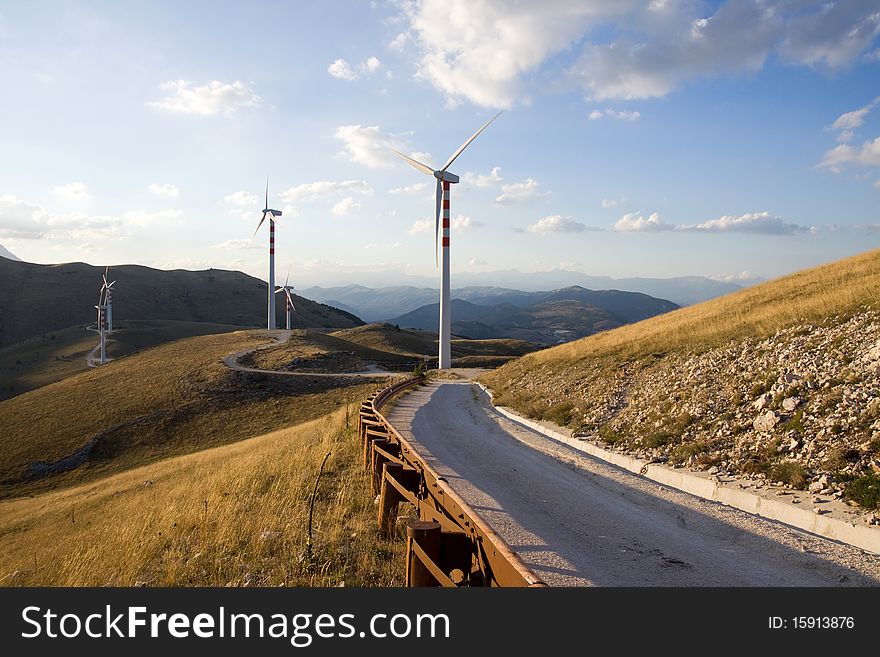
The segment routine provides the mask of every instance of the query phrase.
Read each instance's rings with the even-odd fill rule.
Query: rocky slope
[[[870,510],[880,505],[880,311],[869,308],[849,315],[830,317],[820,323],[803,323],[787,327],[764,339],[742,338],[708,350],[653,354],[624,361],[598,358],[564,369],[550,361],[494,383],[498,402],[571,428],[574,433],[629,453],[679,467],[749,476],[781,487],[831,495]],[[865,513],[867,523],[880,523],[875,513]]]

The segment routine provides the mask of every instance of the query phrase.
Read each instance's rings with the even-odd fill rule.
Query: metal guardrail
[[[490,528],[476,513],[418,453],[381,413],[382,406],[401,391],[424,382],[424,378],[414,378],[392,385],[372,395],[360,404],[358,431],[363,444],[363,464],[372,475],[373,494],[379,496],[378,524],[382,535],[390,538],[396,530],[399,504],[408,501],[418,511],[418,520],[412,519],[407,522],[406,586],[545,586],[544,582],[532,571],[501,537]]]

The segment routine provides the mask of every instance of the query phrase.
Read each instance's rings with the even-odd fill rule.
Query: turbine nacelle
[[[445,170],[433,171],[433,176],[439,180],[437,181],[442,181],[451,183],[456,184],[460,182],[460,177]]]

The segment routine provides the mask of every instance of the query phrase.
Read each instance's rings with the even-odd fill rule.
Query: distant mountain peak
[[[2,245],[0,245],[0,257],[2,257],[10,260],[17,261],[21,262],[22,260],[16,256],[7,249]]]

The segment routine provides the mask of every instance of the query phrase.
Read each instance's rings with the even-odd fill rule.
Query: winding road
[[[851,546],[840,544],[667,488],[583,454],[504,417],[495,411],[485,393],[468,381],[442,381],[419,388],[400,398],[385,416],[418,451],[548,584],[574,586],[827,586],[880,584],[878,560]]]

